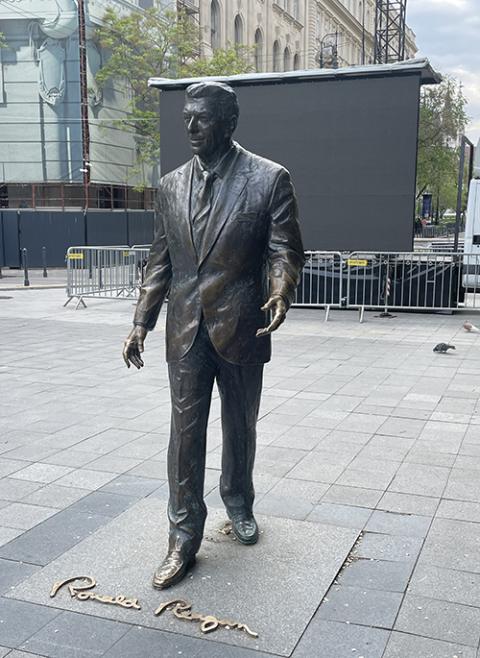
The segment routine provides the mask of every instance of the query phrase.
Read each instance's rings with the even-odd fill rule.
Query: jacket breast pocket
[[[258,213],[253,211],[249,212],[241,212],[236,214],[233,218],[235,222],[252,222],[258,218]]]

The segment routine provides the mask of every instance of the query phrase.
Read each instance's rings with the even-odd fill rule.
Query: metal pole
[[[87,51],[86,38],[85,17],[84,0],[78,0],[77,4],[78,10],[79,36],[79,53],[80,75],[80,97],[81,115],[82,137],[82,164],[84,199],[84,204],[85,210],[89,205],[90,161],[90,138],[89,131],[88,100],[87,63]]]
[[[465,160],[465,149],[466,143],[465,136],[462,135],[460,151],[460,161],[458,177],[457,199],[455,231],[453,252],[457,254],[458,248],[460,227],[462,208],[463,187]]]
[[[47,266],[47,256],[46,258],[47,251],[45,246],[43,246],[42,249],[42,254],[43,274],[43,278],[47,278],[48,277]]]
[[[26,248],[22,248],[22,258],[24,273],[24,286],[26,287],[30,286],[30,284],[28,276],[28,252]]]

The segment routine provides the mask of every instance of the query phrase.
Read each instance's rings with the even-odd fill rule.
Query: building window
[[[281,70],[280,55],[280,45],[278,41],[279,40],[276,40],[273,45],[273,72],[277,72]]]
[[[283,61],[283,65],[284,71],[290,71],[291,69],[291,55],[290,51],[287,46],[284,51]]]
[[[257,72],[263,71],[263,36],[259,27],[255,33],[255,68]]]
[[[300,56],[298,53],[294,55],[293,66],[294,70],[300,70]]]
[[[211,46],[213,50],[220,48],[220,8],[218,0],[212,0],[211,5]]]
[[[235,18],[234,27],[234,40],[235,46],[239,46],[243,44],[243,22],[241,16],[237,15]]]

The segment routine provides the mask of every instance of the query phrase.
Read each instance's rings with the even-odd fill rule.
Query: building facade
[[[202,51],[205,56],[210,55],[214,49],[236,44],[248,46],[254,54],[254,63],[257,71],[284,71],[325,67],[337,67],[372,63],[374,58],[375,0],[188,0],[189,5],[196,7],[202,35]],[[412,57],[416,54],[415,34],[407,28],[406,41],[406,58]]]
[[[149,205],[150,192],[140,193],[133,188],[143,179],[136,169],[137,154],[134,135],[119,128],[114,122],[126,118],[128,91],[120,82],[107,84],[101,91],[95,83],[95,75],[101,66],[104,55],[98,48],[93,38],[95,26],[99,24],[107,6],[114,6],[121,12],[139,11],[139,6],[132,0],[84,0],[85,13],[89,132],[89,159],[86,163],[82,147],[82,126],[80,106],[78,7],[76,0],[17,0],[0,4],[0,29],[7,45],[0,50],[0,123],[1,127],[0,180],[0,207],[16,208],[41,207],[83,207],[86,203],[83,179],[85,167],[89,167],[88,205],[94,207],[117,208],[142,208]],[[148,172],[149,183],[154,184],[153,176]]]

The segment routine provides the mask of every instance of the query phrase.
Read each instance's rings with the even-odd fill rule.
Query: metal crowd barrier
[[[387,316],[389,310],[435,311],[480,310],[480,254],[423,251],[413,252],[354,252],[346,255],[339,252],[311,251],[306,253],[306,260],[294,302],[297,307],[325,308],[325,321],[329,318],[330,310],[336,308],[359,309],[359,321],[363,321],[365,309],[380,310]],[[86,306],[84,298],[137,299],[149,253],[149,244],[137,247],[70,247],[67,253],[67,305],[74,299],[78,299],[76,307]]]
[[[430,251],[408,252],[361,252],[343,254],[336,252],[309,252],[294,304],[301,307],[322,307],[326,309],[325,321],[329,318],[330,308],[358,309],[361,323],[366,309],[382,311],[382,315],[388,315],[389,310],[431,311],[480,310],[480,255],[472,254]]]
[[[84,299],[95,297],[115,299],[137,298],[139,289],[143,281],[144,268],[148,258],[149,248],[131,248],[127,246],[105,247],[93,247],[80,246],[69,248],[66,255],[67,265],[67,300],[64,306],[68,305],[73,299],[78,299],[76,309],[81,305],[86,306]]]
[[[340,308],[343,303],[343,260],[340,252],[315,251],[305,252],[306,260],[299,285],[297,289],[293,305],[297,307],[309,307],[326,308],[325,320],[327,322],[331,308]]]

